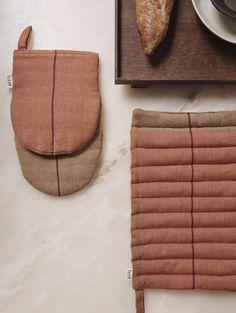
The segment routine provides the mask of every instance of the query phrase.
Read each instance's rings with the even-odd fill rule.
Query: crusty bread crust
[[[165,37],[168,29],[170,17],[172,10],[174,0],[136,0],[136,8],[137,22],[138,30],[140,35],[141,41],[144,51],[148,55],[152,55],[155,51],[158,46],[162,41]]]

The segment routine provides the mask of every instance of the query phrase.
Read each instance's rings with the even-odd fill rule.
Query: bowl
[[[235,20],[236,20],[236,0],[211,0],[214,6],[223,14]]]

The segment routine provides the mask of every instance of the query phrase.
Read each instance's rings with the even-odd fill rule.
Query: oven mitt
[[[32,185],[43,192],[54,195],[66,195],[78,191],[88,183],[93,175],[101,149],[102,139],[102,130],[100,121],[101,113],[101,104],[98,83],[98,65],[99,59],[97,53],[56,50],[27,50],[32,30],[31,26],[22,31],[18,44],[18,50],[14,50],[13,71],[13,90],[11,108],[12,123],[16,139],[16,146],[23,174]]]
[[[136,301],[137,313],[144,313],[145,309],[144,300],[144,289],[164,289],[187,290],[195,289],[236,291],[236,118],[236,111],[231,112],[201,113],[165,113],[150,111],[134,110],[131,133],[132,215],[131,222],[132,246],[133,286],[136,291]]]

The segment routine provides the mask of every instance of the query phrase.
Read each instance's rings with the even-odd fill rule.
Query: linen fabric
[[[29,183],[39,190],[45,193],[56,196],[63,196],[75,193],[85,187],[89,183],[95,172],[101,151],[102,143],[102,135],[101,128],[99,128],[95,135],[88,145],[83,148],[79,151],[71,154],[55,156],[53,157],[45,155],[40,155],[25,148],[21,145],[16,138],[16,147],[23,175]]]
[[[50,51],[34,50],[28,50],[23,48],[24,44],[28,43],[29,34],[27,35],[26,31],[31,32],[31,28],[27,28],[21,36],[18,45],[19,49],[14,51],[13,68],[13,79],[14,83],[11,107],[12,122],[16,136],[23,146],[30,150],[43,154],[51,154],[56,155],[70,153],[77,151],[88,143],[91,139],[96,131],[100,114],[100,98],[98,86],[98,54],[91,52],[68,51],[54,50]]]
[[[236,112],[186,113],[167,113],[139,110],[134,110],[131,134],[131,169],[132,215],[131,220],[133,279],[133,287],[136,291],[136,301],[137,313],[144,313],[144,289],[182,289],[186,290],[195,289],[236,291],[236,118]]]
[[[11,114],[13,127],[16,139],[16,147],[23,174],[28,181],[36,188],[46,193],[59,196],[73,193],[80,190],[89,182],[95,171],[102,145],[101,104],[98,83],[98,66],[99,58],[97,53],[89,52],[54,50],[27,50],[33,27],[28,26],[22,33],[18,43],[18,50],[14,50],[13,67],[13,92],[11,106]]]

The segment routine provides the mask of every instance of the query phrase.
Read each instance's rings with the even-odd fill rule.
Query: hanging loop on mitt
[[[31,38],[32,30],[32,26],[27,26],[29,27],[25,28],[21,34],[21,35],[18,42],[18,49],[21,50],[23,49],[27,49]]]

